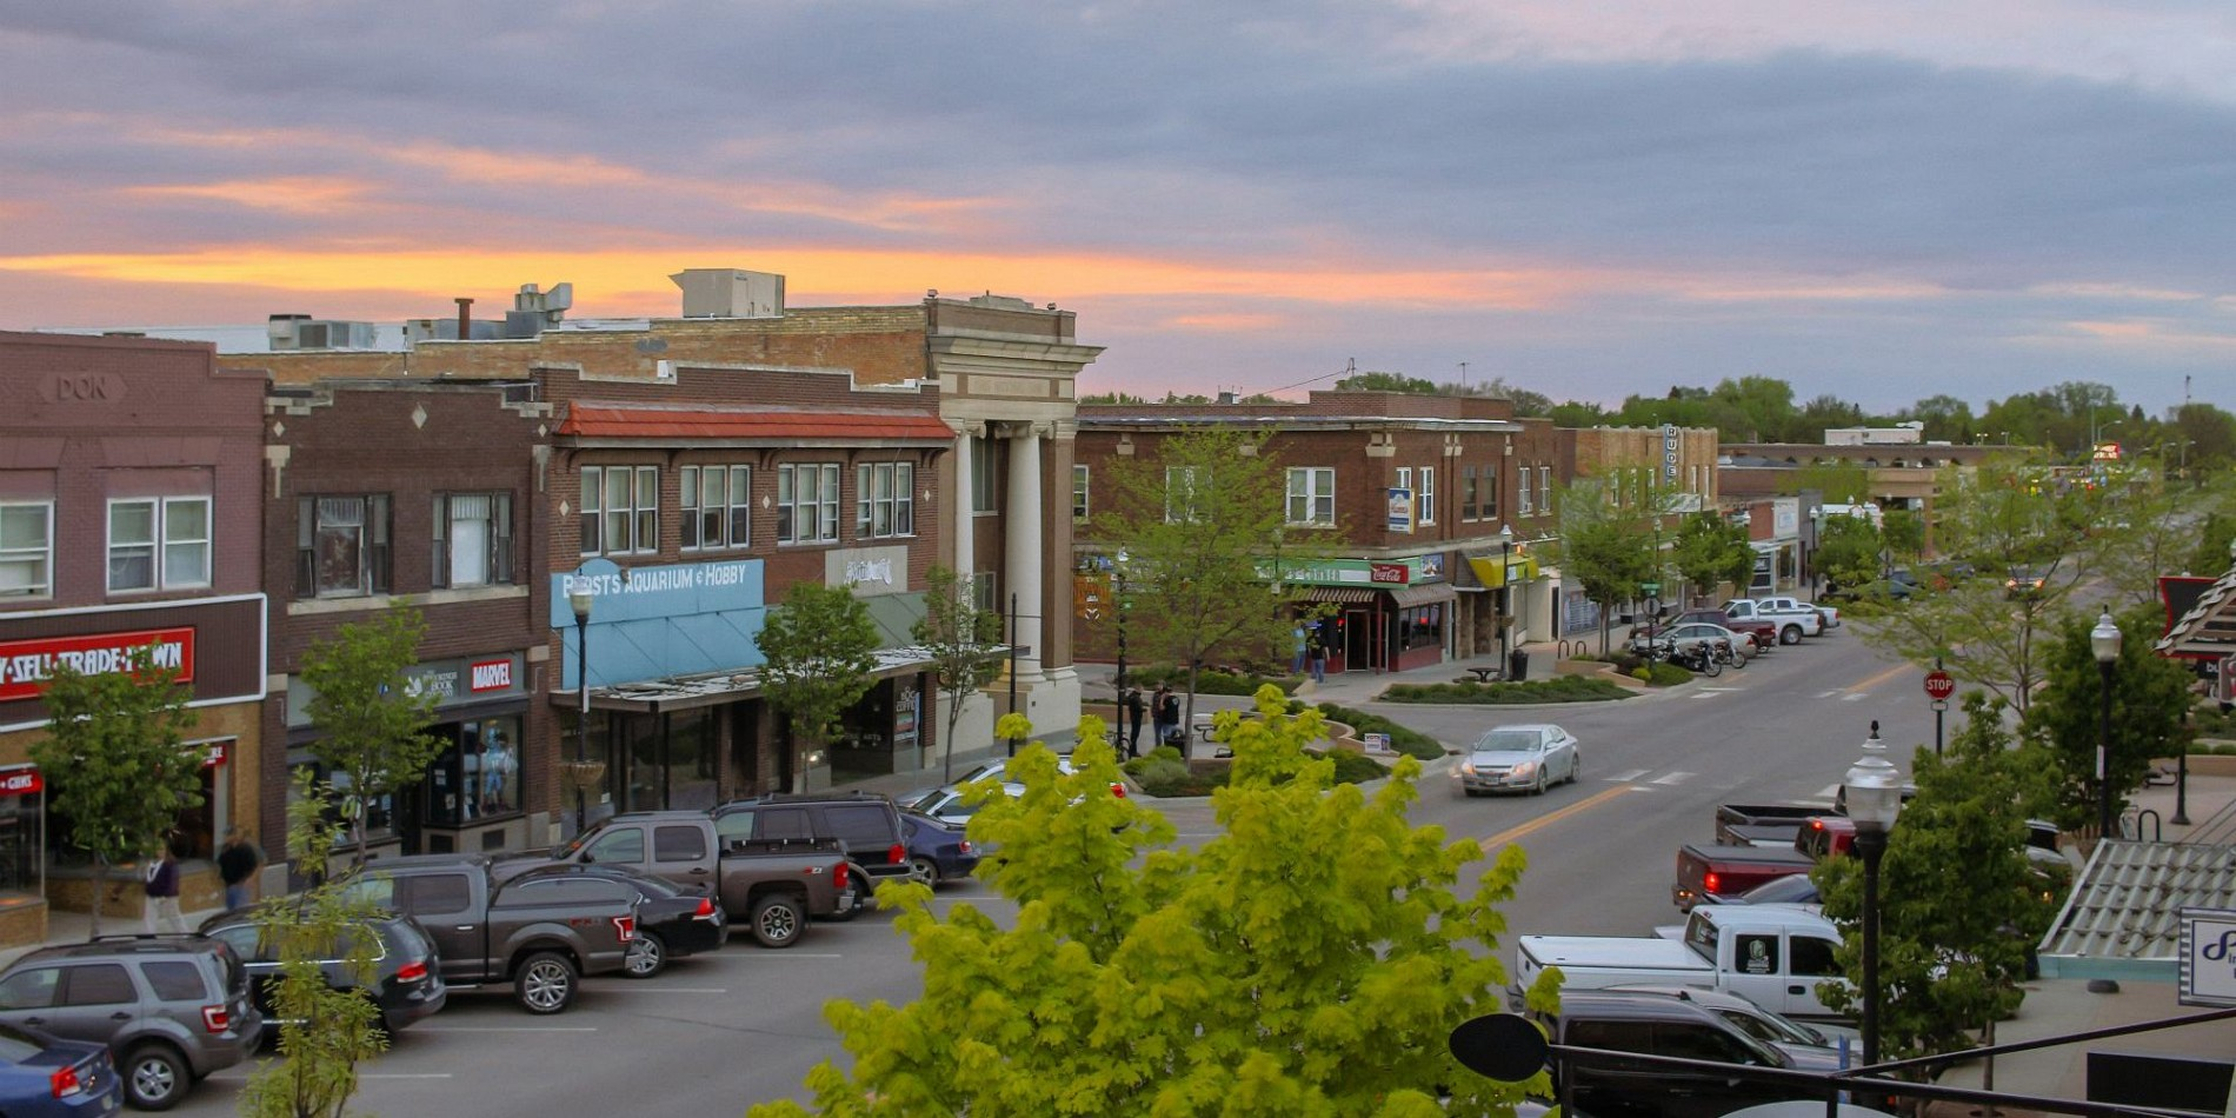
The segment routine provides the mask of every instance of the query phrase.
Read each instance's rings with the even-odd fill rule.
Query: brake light
[[[1809,825],[1813,830],[1820,831],[1825,829],[1824,821],[1814,818],[1809,821]]]
[[[230,1012],[228,1006],[222,1004],[201,1006],[201,1012],[206,1031],[213,1034],[225,1033],[230,1024]]]
[[[635,938],[636,917],[632,915],[613,917],[611,921],[616,929],[619,940],[625,943]]]
[[[1707,893],[1717,893],[1720,889],[1720,876],[1714,872],[1707,872],[1704,877],[1703,891]]]
[[[711,897],[703,897],[694,913],[694,918],[711,919],[715,914],[715,906]]]
[[[887,856],[887,864],[899,865],[907,863],[907,851],[904,845],[896,843],[889,848]]]
[[[967,855],[972,852],[972,845],[966,840],[959,842],[959,853]]]
[[[422,960],[408,963],[399,968],[396,976],[399,981],[412,982],[423,980],[428,977],[429,968],[426,962]]]
[[[62,1099],[85,1091],[85,1085],[81,1080],[75,1067],[65,1067],[50,1073],[50,1085],[53,1098]]]
[[[841,862],[832,869],[833,881],[833,888],[839,890],[845,889],[849,881],[849,868],[847,863]]]

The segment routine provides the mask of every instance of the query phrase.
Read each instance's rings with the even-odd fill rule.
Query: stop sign
[[[1952,677],[1944,672],[1939,670],[1928,673],[1924,678],[1924,691],[1932,700],[1945,700],[1953,694],[1955,683]]]

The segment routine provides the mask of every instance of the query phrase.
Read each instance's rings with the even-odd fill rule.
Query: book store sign
[[[415,696],[433,695],[436,710],[463,703],[515,697],[524,693],[521,657],[517,653],[422,662],[403,671],[406,692]],[[316,692],[296,676],[289,679],[287,724],[298,727],[310,724],[309,705]]]
[[[2179,1002],[2186,1005],[2208,1005],[2236,1007],[2236,910],[2185,908],[2180,911]]]
[[[175,669],[181,682],[191,682],[194,676],[194,631],[193,627],[66,637],[54,637],[0,642],[0,702],[35,698],[59,666],[67,666],[87,675],[112,674],[128,670],[137,651],[148,648],[156,666]]]

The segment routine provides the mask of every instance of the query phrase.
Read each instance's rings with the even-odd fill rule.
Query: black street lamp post
[[[578,775],[576,786],[576,822],[578,835],[586,828],[586,800],[587,790],[579,780],[579,774],[586,770],[590,703],[590,692],[587,674],[587,624],[591,614],[594,596],[584,585],[579,583],[568,591],[568,598],[577,629],[578,721],[575,745],[575,771]]]
[[[2109,759],[2114,675],[2122,644],[2122,633],[2106,607],[2090,634],[2091,647],[2100,669],[2101,680],[2100,735],[2096,759],[2096,777],[2099,787],[2099,842],[2113,837],[2113,797],[2109,775]]]
[[[1128,677],[1126,618],[1127,607],[1126,596],[1126,568],[1128,560],[1128,553],[1122,549],[1115,555],[1114,572],[1115,595],[1113,604],[1116,616],[1116,688],[1121,722]]]
[[[1880,1011],[1883,992],[1879,977],[1879,876],[1881,860],[1888,844],[1888,835],[1902,807],[1899,774],[1885,756],[1885,748],[1875,732],[1863,745],[1864,755],[1847,771],[1843,801],[1855,828],[1854,848],[1864,867],[1862,909],[1862,1060],[1866,1067],[1880,1062]]]

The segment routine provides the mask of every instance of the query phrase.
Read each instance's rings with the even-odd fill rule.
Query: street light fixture
[[[1499,632],[1501,670],[1507,670],[1511,656],[1510,647],[1510,621],[1513,592],[1510,561],[1514,535],[1510,525],[1502,523],[1496,538],[1500,554],[1499,558],[1501,581],[1495,619]]]
[[[1122,710],[1128,679],[1126,620],[1127,607],[1126,592],[1126,569],[1129,557],[1127,551],[1122,548],[1115,555],[1114,567],[1116,630],[1116,691]]]
[[[587,673],[587,626],[595,598],[584,580],[577,579],[568,590],[567,596],[575,621],[577,633],[577,664],[579,704],[575,754],[576,773],[585,771],[590,695]],[[577,799],[576,822],[579,835],[586,827],[586,788],[578,781],[576,785]]]
[[[2123,635],[2106,606],[2090,634],[2091,647],[2100,669],[2101,681],[2100,737],[2096,758],[2096,776],[2099,786],[2099,843],[2113,835],[2112,793],[2109,778],[2109,761],[2114,671],[2121,652]]]
[[[1898,770],[1885,758],[1885,747],[1874,726],[1872,735],[1863,743],[1863,756],[1846,772],[1843,802],[1855,829],[1854,848],[1864,867],[1864,888],[1861,912],[1862,930],[1863,999],[1862,1028],[1863,1064],[1869,1066],[1879,1063],[1880,1005],[1883,993],[1879,979],[1879,923],[1878,890],[1881,859],[1888,844],[1888,834],[1902,809],[1902,790]]]

